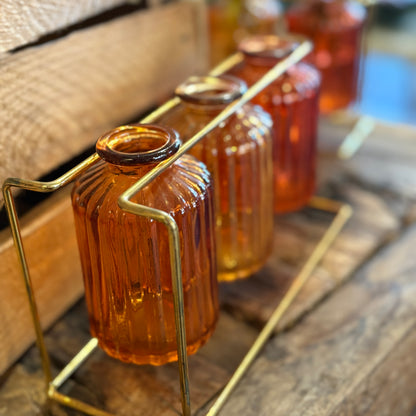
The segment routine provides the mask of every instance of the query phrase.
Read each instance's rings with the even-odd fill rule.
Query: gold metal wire
[[[275,65],[272,69],[244,93],[241,98],[231,103],[197,133],[181,146],[175,154],[159,164],[141,178],[131,187],[120,196],[118,202],[120,207],[127,212],[137,215],[141,215],[161,222],[167,226],[169,234],[169,248],[172,271],[176,331],[177,337],[179,370],[183,416],[191,415],[188,368],[186,349],[186,341],[182,293],[181,260],[180,256],[179,233],[176,223],[172,217],[165,212],[131,202],[131,198],[169,167],[217,126],[254,97],[279,76],[283,74],[289,67],[303,58],[313,49],[310,41],[304,41],[284,60]]]
[[[338,149],[337,154],[338,158],[345,160],[353,157],[361,147],[366,139],[373,131],[376,125],[375,121],[372,117],[364,115],[360,117],[354,125],[349,133],[345,137],[342,143]]]
[[[371,117],[367,115],[361,115],[356,122],[339,147],[337,153],[338,158],[344,160],[352,158],[358,151],[375,128],[375,120]],[[358,90],[357,99],[355,105],[358,106],[361,102],[363,98],[364,70],[365,60],[367,59],[369,48],[369,33],[372,26],[373,26],[376,8],[378,5],[378,0],[361,0],[361,3],[368,9],[368,13],[362,36],[361,45],[362,55],[361,64],[359,69]],[[349,118],[344,111],[339,112],[331,117],[334,120],[340,121],[342,122]]]
[[[224,405],[226,401],[249,368],[274,331],[276,327],[283,315],[292,303],[310,277],[314,269],[327,251],[336,237],[352,214],[352,209],[349,205],[340,203],[332,200],[314,196],[308,206],[337,214],[325,233],[300,271],[291,284],[287,292],[274,311],[246,355],[221,393],[207,413],[207,416],[216,416]]]
[[[12,193],[12,187],[15,187],[28,190],[40,192],[50,192],[60,188],[70,182],[76,176],[80,174],[99,159],[98,155],[94,154],[59,178],[54,181],[46,182],[33,181],[14,178],[9,178],[3,183],[2,190],[4,201],[10,224],[13,238],[27,293],[33,322],[36,335],[36,340],[40,353],[47,390],[52,379],[49,356],[46,349],[42,330],[39,318],[38,310],[33,290],[33,286],[31,280],[21,235],[19,222]]]
[[[70,377],[98,346],[98,342],[97,338],[92,337],[88,342],[73,358],[57,376],[53,380],[50,384],[50,387],[57,389],[62,386],[65,382]]]
[[[176,154],[159,164],[119,197],[119,206],[127,212],[160,221],[167,226],[169,235],[169,245],[172,273],[176,333],[177,337],[182,410],[184,416],[190,416],[191,412],[183,301],[180,255],[179,234],[177,225],[173,218],[165,212],[131,202],[132,197],[175,162],[180,157],[223,121],[250,100],[291,66],[299,61],[311,51],[313,45],[305,40],[285,59],[280,62],[255,84],[247,90],[240,99],[232,103],[180,148]],[[46,349],[35,297],[23,245],[18,218],[15,207],[12,192],[13,187],[39,192],[51,192],[62,188],[99,160],[98,154],[94,154],[56,180],[49,182],[43,182],[13,178],[7,179],[1,187],[16,249],[27,292],[39,350],[47,388],[48,397],[64,405],[81,411],[92,416],[111,416],[110,414],[66,395],[61,394],[57,390],[87,358],[97,346],[97,340],[93,338],[71,361],[54,380],[52,380],[49,356]],[[221,401],[210,411],[210,415],[216,414],[216,408],[220,408],[229,394],[251,363],[270,335],[270,328],[274,328],[279,319],[290,304],[342,226],[338,215],[329,230],[329,235],[319,244],[311,257],[305,265],[272,317],[272,321],[268,323],[249,353],[250,358],[244,359],[237,372],[220,396]],[[210,75],[218,75],[242,60],[241,54],[237,53],[229,58],[212,71]],[[178,104],[179,100],[174,98],[141,121],[150,122]],[[345,212],[345,205],[339,210]]]

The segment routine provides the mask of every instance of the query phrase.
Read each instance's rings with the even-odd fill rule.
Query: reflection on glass
[[[97,151],[103,160],[91,168],[75,182],[72,194],[72,201],[85,285],[85,295],[89,313],[91,334],[98,338],[100,346],[110,355],[123,361],[144,364],[160,365],[177,359],[176,340],[168,233],[165,225],[159,222],[122,211],[117,204],[118,197],[160,161],[175,153],[180,144],[177,134],[172,130],[150,125],[137,125],[118,128],[101,137],[97,143]],[[183,156],[135,196],[133,202],[165,211],[174,218],[179,228],[185,315],[188,353],[192,354],[208,339],[216,324],[218,313],[217,288],[214,237],[214,219],[212,181],[204,165],[191,156]]]

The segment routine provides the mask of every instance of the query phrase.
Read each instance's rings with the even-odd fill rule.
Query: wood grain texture
[[[0,133],[0,182],[11,176],[34,179],[56,167],[95,142],[97,138],[107,130],[129,120],[167,96],[178,83],[205,67],[205,61],[200,51],[196,16],[202,3],[185,1],[132,14],[98,26],[80,31],[54,42],[19,52],[2,60],[0,67],[0,121],[3,126]]]
[[[291,332],[272,340],[220,414],[233,416],[242,414],[246,416],[257,415],[327,416],[344,415],[388,415],[403,416],[411,415],[416,407],[416,398],[413,388],[416,382],[416,365],[412,357],[416,342],[415,332],[416,328],[416,286],[415,282],[416,260],[413,254],[416,237],[416,226],[413,226],[402,238],[384,250],[356,275],[354,279],[337,292],[311,314]]]
[[[354,208],[354,214],[312,275],[304,288],[279,325],[278,330],[285,328],[295,322],[344,281],[368,258],[381,246],[398,234],[402,226],[406,221],[413,204],[409,199],[400,210],[396,209],[397,201],[407,198],[400,193],[404,190],[396,185],[397,192],[387,196],[381,192],[374,192],[384,185],[368,183],[368,178],[357,180],[367,173],[361,163],[354,171],[355,177],[351,176],[355,159],[345,162],[334,157],[337,146],[351,127],[332,126],[321,120],[321,139],[330,145],[321,153],[319,161],[319,184],[317,194],[348,203]],[[275,237],[273,254],[264,268],[248,280],[224,285],[222,301],[224,307],[233,314],[262,327],[280,301],[287,287],[299,271],[333,219],[333,215],[323,214],[308,208],[299,212],[275,218]],[[405,129],[400,145],[395,149],[387,143],[389,163],[387,169],[392,169],[408,147],[413,150],[413,144],[409,140]],[[368,151],[366,163],[374,164],[387,155]],[[379,134],[373,141],[378,144],[384,138]],[[378,126],[377,132],[385,131],[382,126]]]
[[[412,126],[388,124],[383,122],[376,123],[375,129],[365,141],[353,158],[344,162],[340,161],[338,165],[333,165],[333,155],[337,148],[356,120],[355,117],[338,124],[334,124],[325,120],[320,123],[320,147],[321,151],[320,180],[324,184],[330,176],[341,167],[344,176],[348,176],[354,181],[363,183],[372,190],[378,190],[385,194],[390,191],[409,199],[416,199],[416,172],[414,168],[414,161],[416,157],[416,149],[414,142],[416,135],[416,127]]]
[[[82,286],[81,270],[77,247],[72,212],[68,191],[63,191],[40,205],[22,220],[22,234],[26,253],[41,319],[44,328],[48,327],[53,321],[78,299],[82,292]],[[0,275],[2,279],[0,306],[1,323],[0,328],[0,375],[34,340],[34,331],[26,293],[10,232],[6,230],[0,234]]]
[[[373,189],[373,185],[345,173],[348,166],[336,159],[333,152],[322,152],[321,158],[331,174],[321,172],[326,179],[321,184],[322,192],[353,203],[356,217],[341,234],[331,253],[319,267],[290,310],[283,326],[286,331],[272,338],[222,414],[261,415],[344,416],[409,416],[416,405],[412,387],[415,383],[416,371],[411,354],[415,347],[416,308],[414,275],[416,264],[412,251],[416,240],[416,225],[404,233],[410,213],[415,207],[415,201],[392,190],[383,193],[382,184]],[[263,270],[250,279],[236,283],[232,291],[227,285],[220,286],[223,306],[218,327],[208,344],[190,359],[193,414],[204,415],[208,406],[224,385],[253,341],[258,329],[283,293],[308,253],[332,217],[310,210],[283,217],[276,222],[276,254]],[[157,368],[121,364],[97,351],[64,387],[63,391],[107,410],[117,409],[119,415],[144,414],[178,415],[180,411],[178,377],[175,364]],[[14,368],[10,369],[0,390],[0,409],[16,416],[34,416],[42,411],[51,416],[72,416],[77,413],[56,405],[46,411],[39,357],[35,348],[31,348]],[[54,367],[61,368],[88,340],[88,322],[84,304],[80,302],[48,332],[46,339]],[[374,158],[384,158],[385,164],[400,158],[389,149],[389,154],[377,153]],[[396,143],[401,153],[407,144],[400,139],[401,130],[396,130]]]
[[[96,406],[115,412],[119,416],[127,416],[136,414],[151,415],[179,415],[181,411],[177,364],[174,363],[159,367],[124,364],[108,357],[98,349],[63,388],[62,391]],[[219,320],[218,327],[209,344],[205,346],[194,356],[189,357],[192,403],[193,409],[198,409],[211,399],[226,382],[233,370],[255,338],[256,332],[244,323],[236,321],[224,313]],[[14,368],[11,374],[0,390],[0,408],[15,416],[33,415],[36,409],[44,407],[45,398],[42,375],[39,370],[40,362],[36,349],[32,348]],[[51,351],[52,363],[56,370],[62,367],[87,341],[89,337],[88,319],[84,303],[80,301],[67,316],[55,325],[46,337],[47,348]],[[72,411],[55,405],[49,411],[48,415],[52,416],[75,415]],[[230,333],[242,335],[238,337],[229,337]],[[73,334],[68,339],[68,333]]]
[[[10,50],[38,40],[42,36],[58,30],[117,6],[127,2],[124,0],[85,0],[81,1],[73,0],[4,0],[1,2],[0,25],[0,53],[6,52]]]

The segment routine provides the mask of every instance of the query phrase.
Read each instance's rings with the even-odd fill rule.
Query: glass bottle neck
[[[112,174],[116,175],[131,176],[135,178],[139,178],[144,176],[147,173],[157,166],[158,163],[152,163],[140,165],[130,166],[126,166],[109,163],[105,163],[107,168]]]
[[[247,89],[246,84],[237,78],[230,76],[226,76],[216,77],[208,76],[206,77],[192,77],[178,87],[175,91],[176,95],[180,98],[187,111],[196,114],[204,114],[215,115],[221,112],[229,104],[239,98]]]
[[[264,67],[271,68],[281,61],[287,57],[285,56],[284,56],[280,58],[273,57],[255,56],[247,54],[244,54],[244,60],[248,65],[253,66],[260,66]]]
[[[192,115],[207,116],[214,117],[220,113],[229,104],[222,104],[212,105],[200,103],[201,104],[195,103],[190,103],[182,100],[182,104],[186,110],[186,113],[191,113]]]
[[[112,130],[99,138],[96,145],[97,154],[106,162],[108,167],[113,173],[118,174],[141,176],[152,169],[160,162],[168,158],[177,152],[181,144],[178,134],[172,129],[149,124],[139,124],[135,125],[122,126]]]
[[[323,16],[328,17],[342,13],[344,6],[345,0],[311,0],[311,6],[313,11],[322,15]]]
[[[244,54],[245,62],[250,65],[272,67],[290,55],[299,44],[300,40],[298,36],[285,36],[281,37],[273,35],[259,35],[255,36],[252,36],[242,41],[239,45],[239,50]]]

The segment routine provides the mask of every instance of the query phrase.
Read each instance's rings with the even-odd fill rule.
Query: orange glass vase
[[[218,280],[229,281],[248,276],[263,266],[272,250],[273,234],[273,182],[271,140],[269,129],[271,125],[270,117],[259,108],[251,105],[246,105],[239,110],[216,128],[191,149],[190,153],[206,164],[214,179],[216,211]],[[176,92],[183,102],[174,116],[166,117],[162,122],[174,127],[185,141],[196,133],[224,109],[226,105],[240,97],[246,88],[245,84],[235,78],[193,77],[177,88]]]
[[[91,334],[98,338],[99,344],[109,355],[127,362],[158,365],[177,359],[177,351],[170,262],[167,229],[163,223],[122,211],[117,204],[118,197],[160,161],[174,154],[181,144],[174,130],[151,125],[133,125],[114,129],[99,139],[96,148],[102,160],[88,170],[75,183],[72,194],[72,201],[85,285],[85,295],[89,313]],[[183,156],[135,196],[131,201],[168,212],[175,220],[179,228],[186,330],[188,354],[192,354],[207,340],[214,329],[218,315],[217,283],[216,279],[214,215],[212,182],[209,173],[204,165],[191,156]]]
[[[238,21],[241,10],[240,0],[208,0],[208,11],[207,15],[208,19],[208,35],[210,50],[210,65],[213,66],[220,62],[236,50],[236,44],[235,35],[237,31],[239,23]]]
[[[214,66],[231,54],[235,52],[239,41],[250,34],[276,34],[283,27],[283,9],[279,0],[208,0],[208,31],[211,57],[211,66]]]
[[[274,183],[274,209],[277,214],[296,210],[304,206],[313,194],[315,189],[316,151],[318,108],[320,77],[318,71],[307,64],[299,63],[291,67],[280,77],[266,88],[253,99],[254,104],[258,104],[272,116],[274,137],[273,148]],[[246,81],[249,85],[253,84],[282,59],[288,55],[298,44],[296,40],[290,37],[254,36],[246,39],[240,43],[239,48],[244,55],[244,61],[229,72]]]
[[[357,83],[361,52],[361,41],[366,14],[366,10],[360,3],[347,0],[310,0],[296,3],[294,7],[288,10],[286,17],[289,31],[307,35],[314,43],[314,50],[307,59],[319,69],[322,75],[322,84],[320,102],[320,109],[323,114],[346,107],[355,101],[357,96]]]

